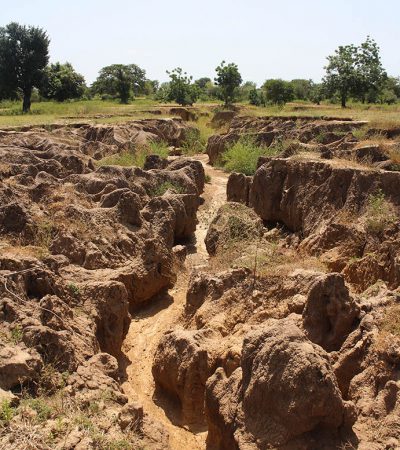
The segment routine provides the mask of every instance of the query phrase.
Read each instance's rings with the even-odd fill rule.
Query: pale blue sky
[[[167,80],[165,70],[180,66],[196,78],[203,76],[214,77],[214,69],[223,59],[237,63],[244,79],[261,83],[267,78],[280,77],[285,79],[312,78],[317,81],[322,77],[325,59],[339,44],[360,43],[369,33],[380,45],[383,64],[390,75],[400,76],[400,0],[227,0],[61,0],[0,0],[0,24],[5,25],[11,21],[40,26],[47,30],[51,39],[50,52],[52,61],[71,62],[90,84],[95,78],[100,67],[114,63],[134,63],[144,68],[151,79]]]

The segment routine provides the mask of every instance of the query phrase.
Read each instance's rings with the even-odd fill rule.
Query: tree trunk
[[[344,94],[342,94],[341,99],[341,106],[342,108],[346,108],[346,95]]]
[[[30,112],[31,102],[31,97],[32,89],[27,89],[29,90],[25,90],[23,94],[23,113],[25,113]]]

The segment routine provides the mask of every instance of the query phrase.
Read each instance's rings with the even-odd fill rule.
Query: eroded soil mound
[[[331,118],[327,117],[321,118],[296,116],[290,117],[257,117],[235,116],[225,133],[215,134],[208,139],[207,150],[211,164],[221,163],[224,151],[241,139],[249,139],[257,146],[273,149],[272,154],[286,157],[303,152],[315,152],[325,159],[341,158],[386,170],[399,170],[398,159],[400,148],[398,140],[397,128],[385,129],[370,128],[366,122],[347,119]],[[260,166],[263,161],[261,157]]]
[[[0,346],[0,388],[13,394],[2,391],[1,399],[11,395],[13,403],[21,402],[17,409],[2,409],[0,442],[4,448],[24,448],[31,434],[35,435],[30,448],[108,448],[114,441],[165,449],[167,436],[165,431],[148,417],[140,405],[130,404],[120,388],[119,382],[124,366],[120,350],[129,327],[132,311],[155,295],[172,287],[176,280],[174,244],[191,236],[197,226],[196,214],[204,184],[204,170],[200,162],[188,159],[165,161],[163,169],[143,170],[137,167],[100,166],[97,170],[90,158],[121,151],[129,144],[133,150],[151,139],[162,139],[173,145],[183,139],[187,126],[175,120],[148,120],[121,126],[90,126],[1,133],[0,229],[1,233],[0,277],[0,330],[2,338]]]
[[[196,429],[207,423],[207,449],[235,449],[394,448],[398,447],[399,405],[398,387],[400,335],[398,331],[398,254],[399,180],[397,173],[342,165],[337,162],[296,156],[291,158],[270,158],[262,162],[253,178],[231,173],[227,190],[228,199],[242,201],[242,206],[229,203],[220,209],[211,223],[206,239],[207,248],[212,256],[206,269],[192,273],[188,287],[185,310],[178,328],[167,333],[160,341],[153,364],[153,374],[160,393],[176,399],[182,410],[182,418],[189,428]]]

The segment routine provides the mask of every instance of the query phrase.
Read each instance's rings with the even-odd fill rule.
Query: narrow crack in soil
[[[186,270],[179,271],[176,285],[169,293],[141,309],[132,319],[129,331],[122,348],[124,353],[130,362],[126,370],[128,379],[122,385],[124,391],[130,400],[139,400],[143,405],[144,410],[153,418],[161,422],[169,433],[169,442],[171,450],[180,450],[184,448],[192,450],[205,449],[206,430],[195,434],[179,426],[179,410],[168,402],[162,408],[155,403],[153,398],[155,386],[151,370],[155,351],[159,341],[163,334],[177,325],[180,316],[184,309],[189,275],[194,270],[200,270],[208,265],[208,256],[204,242],[209,224],[216,212],[226,202],[226,194],[227,174],[214,168],[207,164],[208,159],[207,155],[197,155],[193,158],[201,161],[207,174],[211,177],[211,182],[206,184],[203,195],[204,201],[198,211],[198,224],[196,229],[194,243],[186,259],[185,265]]]

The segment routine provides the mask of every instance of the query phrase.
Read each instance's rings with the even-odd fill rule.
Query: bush
[[[241,173],[248,175],[253,175],[256,170],[258,158],[264,155],[272,155],[277,153],[276,148],[268,148],[257,145],[254,138],[248,137],[243,137],[224,152],[222,156],[222,161],[225,169],[229,171]]]
[[[115,155],[107,156],[100,160],[95,163],[99,166],[115,165],[127,167],[135,166],[143,168],[145,161],[147,156],[153,154],[159,155],[161,157],[166,158],[168,155],[168,145],[165,141],[158,142],[154,141],[150,141],[147,147],[143,146],[144,147],[136,148],[132,147],[131,149],[123,151]]]
[[[182,186],[177,183],[169,181],[165,181],[160,184],[150,192],[151,197],[156,197],[164,195],[168,190],[172,191],[176,194],[184,194],[185,190],[183,186]]]
[[[280,79],[269,79],[271,80],[266,80],[263,86],[263,89],[265,93],[265,100],[273,104],[282,105],[294,99],[294,92],[291,83]]]
[[[382,233],[384,229],[396,220],[391,204],[386,200],[383,192],[379,189],[375,194],[369,194],[368,201],[366,211],[366,230],[371,233],[375,234]]]
[[[186,134],[185,139],[181,146],[182,150],[185,155],[192,155],[204,152],[205,146],[198,131],[199,130],[188,130]]]

